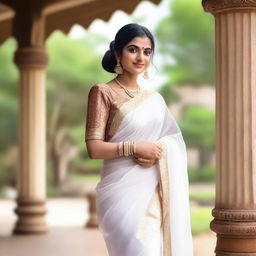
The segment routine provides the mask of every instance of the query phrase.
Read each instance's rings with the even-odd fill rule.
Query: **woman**
[[[101,179],[96,188],[96,204],[100,230],[104,237],[110,256],[193,256],[192,238],[190,224],[186,149],[181,132],[175,120],[169,111],[162,96],[158,92],[140,88],[137,82],[137,76],[143,73],[143,78],[148,79],[148,73],[147,69],[152,59],[155,44],[153,36],[148,29],[140,25],[132,23],[124,26],[116,33],[115,40],[110,43],[110,48],[105,54],[102,61],[102,66],[106,71],[118,74],[115,78],[107,83],[97,84],[91,87],[88,97],[88,102],[86,128],[86,143],[89,157],[95,159],[104,159],[101,171]]]

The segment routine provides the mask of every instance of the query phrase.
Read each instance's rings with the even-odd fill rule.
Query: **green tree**
[[[0,140],[0,154],[3,153],[10,144],[15,144],[17,140],[18,110],[18,87],[17,83],[18,77],[18,72],[13,62],[13,54],[16,48],[16,41],[12,38],[8,39],[0,48],[0,88],[1,86],[0,95],[0,117],[1,115],[0,128],[1,133]]]
[[[199,149],[200,155],[200,166],[204,166],[209,164],[209,158],[215,149],[215,113],[212,111],[207,109],[200,106],[190,106],[185,109],[182,117],[180,121],[180,127],[183,133],[184,139],[188,147],[194,147]]]
[[[47,87],[48,127],[48,148],[49,158],[52,163],[53,171],[53,185],[58,186],[66,178],[69,164],[73,159],[82,158],[86,157],[84,138],[85,117],[87,102],[87,95],[91,86],[96,83],[106,81],[112,77],[102,70],[101,63],[101,56],[96,51],[97,45],[105,39],[95,34],[87,33],[86,37],[74,40],[59,32],[55,32],[47,41],[47,47],[50,58],[50,62],[47,71]],[[74,139],[73,130],[80,132],[80,140],[78,145]]]
[[[176,86],[189,84],[195,86],[205,84],[214,85],[214,18],[210,15],[205,13],[201,5],[201,0],[173,0],[170,4],[170,15],[162,20],[159,24],[156,30],[160,52],[163,54],[165,62],[163,72],[168,75],[168,80],[161,90],[162,93],[168,103],[177,98],[173,90]]]

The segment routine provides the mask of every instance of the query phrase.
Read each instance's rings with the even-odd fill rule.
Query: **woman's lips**
[[[132,63],[138,68],[142,68],[144,65],[145,64],[136,63]]]

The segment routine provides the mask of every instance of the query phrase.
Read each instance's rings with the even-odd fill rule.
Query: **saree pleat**
[[[140,221],[137,230],[136,236],[139,240],[147,249],[152,255],[156,256],[160,256],[162,255],[161,250],[161,235],[162,219],[162,215],[161,202],[159,185],[158,185],[147,207],[147,209],[145,214]]]
[[[130,141],[149,141],[160,145],[163,149],[162,158],[153,166],[145,168],[137,164],[131,156],[104,160],[101,172],[101,179],[96,188],[96,208],[99,221],[99,228],[106,242],[109,256],[193,256],[192,237],[190,223],[186,153],[186,148],[181,133],[177,124],[168,109],[162,96],[155,92],[144,90],[142,94],[123,104],[121,109],[114,118],[115,122],[110,129],[112,135],[109,142]]]
[[[169,179],[168,175],[167,156],[167,149],[165,144],[163,143],[157,143],[162,146],[163,151],[162,153],[162,157],[159,161],[160,183],[159,181],[160,189],[160,193],[162,200],[162,212],[163,232],[163,256],[168,256],[172,255],[171,252],[171,239],[170,234],[171,236],[170,227],[170,214],[169,209],[170,211],[169,192]]]

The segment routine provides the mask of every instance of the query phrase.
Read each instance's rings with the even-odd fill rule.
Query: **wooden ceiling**
[[[44,40],[56,29],[63,31],[64,33],[68,33],[70,29],[74,24],[78,24],[86,28],[89,26],[92,21],[98,18],[103,20],[108,21],[115,10],[121,10],[131,15],[132,12],[141,1],[139,0],[25,0],[21,1],[9,0],[0,0],[0,44],[10,37],[15,36],[14,28],[14,23],[25,23],[22,25],[17,25],[18,29],[26,31],[25,25],[29,23],[32,28],[30,28],[36,30],[40,25],[41,31],[43,25],[43,34]],[[38,25],[32,23],[37,23],[37,19],[34,17],[40,17],[40,20],[44,20]],[[157,5],[161,0],[149,0]],[[23,34],[20,30],[18,34]],[[29,20],[29,22],[25,22],[25,20]]]

